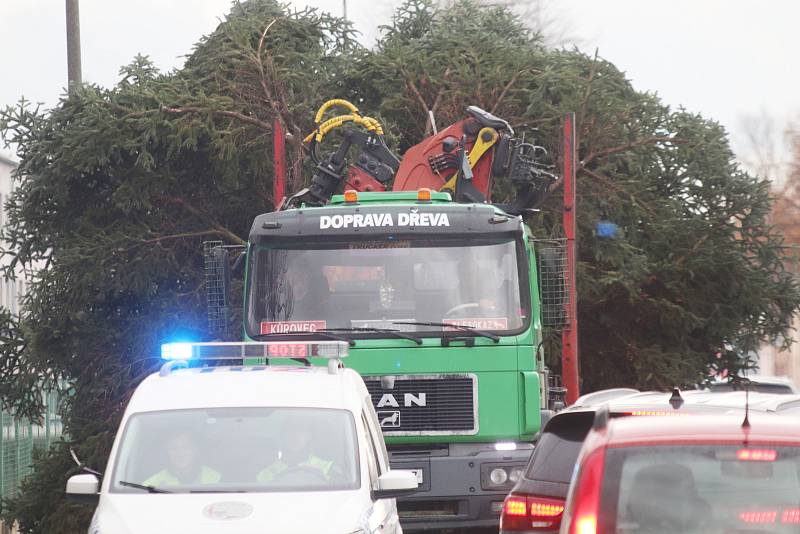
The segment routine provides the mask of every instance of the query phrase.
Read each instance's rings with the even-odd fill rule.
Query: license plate
[[[421,469],[411,469],[410,471],[414,473],[416,477],[419,484],[423,484],[423,470]]]

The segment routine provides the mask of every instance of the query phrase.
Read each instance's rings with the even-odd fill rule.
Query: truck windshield
[[[353,417],[345,410],[293,408],[215,408],[163,411],[134,414],[128,421],[117,456],[111,491],[123,493],[143,493],[157,491],[176,493],[208,492],[323,491],[354,489],[359,488],[358,449]]]
[[[443,327],[397,323],[428,322],[450,324],[503,333],[516,333],[527,325],[530,314],[526,270],[520,265],[521,245],[513,240],[417,240],[410,240],[305,244],[292,248],[256,247],[250,254],[247,333],[252,336],[327,329],[383,328],[440,335]]]

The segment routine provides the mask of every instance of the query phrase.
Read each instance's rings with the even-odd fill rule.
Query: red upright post
[[[285,182],[286,178],[285,173],[286,169],[285,162],[285,136],[283,127],[279,119],[276,118],[273,123],[273,148],[274,166],[273,189],[274,209],[278,210],[285,195]]]
[[[576,157],[576,147],[575,114],[571,112],[565,114],[563,136],[563,172],[564,188],[563,221],[566,240],[566,249],[567,271],[566,276],[568,295],[568,323],[562,332],[562,378],[563,384],[567,391],[566,397],[567,405],[573,404],[580,395],[579,386],[577,298],[576,269],[576,173],[575,165]]]

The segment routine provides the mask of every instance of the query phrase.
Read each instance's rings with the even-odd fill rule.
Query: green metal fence
[[[62,422],[58,410],[58,396],[55,392],[43,393],[46,407],[43,424],[35,424],[27,420],[17,418],[5,411],[0,411],[0,427],[2,431],[0,442],[0,496],[7,497],[15,495],[23,478],[31,473],[33,452],[35,448],[46,448],[62,434]]]

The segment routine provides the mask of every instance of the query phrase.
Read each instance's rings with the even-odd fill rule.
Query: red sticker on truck
[[[508,323],[507,318],[503,317],[498,318],[474,318],[452,319],[445,319],[442,321],[444,324],[456,326],[462,326],[482,330],[506,330],[508,327]],[[451,330],[457,330],[455,327]]]
[[[291,321],[261,322],[260,325],[260,334],[276,334],[296,332],[313,332],[325,329],[326,327],[326,321]]]

